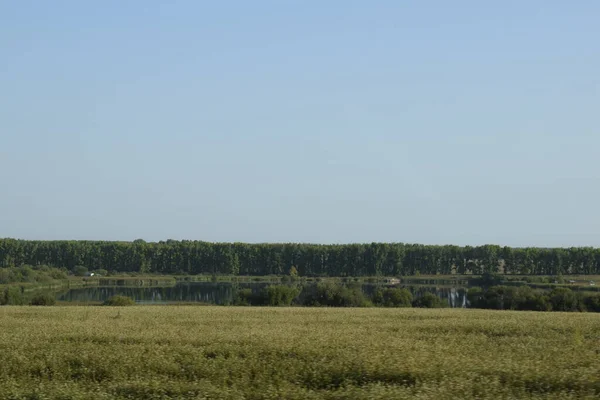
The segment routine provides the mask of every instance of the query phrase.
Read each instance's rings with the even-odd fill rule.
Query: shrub
[[[586,309],[589,311],[596,312],[600,312],[600,294],[594,294],[592,295],[587,296],[583,299]]]
[[[21,305],[25,304],[25,301],[22,288],[15,286],[9,286],[0,291],[0,305]]]
[[[239,306],[243,305],[246,306],[251,305],[254,301],[254,296],[251,288],[245,288],[245,289],[241,289],[236,292],[234,296],[234,302],[233,300],[234,305],[238,305]]]
[[[11,271],[7,268],[0,268],[0,284],[5,284],[10,283],[11,279]]]
[[[517,288],[514,292],[513,306],[512,309],[520,310],[541,311],[550,311],[552,307],[547,296],[542,292],[533,290],[528,286],[523,286]]]
[[[0,284],[6,284],[27,282],[32,283],[46,283],[52,280],[65,280],[67,277],[63,270],[43,265],[30,266],[28,265],[24,265],[17,267],[0,267]]]
[[[265,304],[272,306],[289,306],[298,295],[299,295],[300,291],[298,288],[290,286],[282,285],[272,285],[263,290],[263,295],[265,299]]]
[[[291,305],[293,301],[299,294],[301,290],[296,287],[284,285],[271,285],[256,293],[251,289],[247,288],[238,290],[233,301],[235,305],[273,306],[287,306]]]
[[[354,307],[366,307],[372,305],[370,301],[366,297],[359,286],[349,286],[338,284],[331,282],[324,282],[319,284],[306,296],[305,305],[310,306]]]
[[[64,280],[69,278],[65,272],[58,269],[52,269],[49,274],[52,279],[59,280]]]
[[[22,277],[22,281],[25,282],[35,282],[37,274],[30,265],[24,265],[19,268],[19,271]]]
[[[540,293],[536,293],[529,298],[527,300],[522,306],[519,310],[542,311],[552,311],[552,306],[549,300],[548,296],[544,295]]]
[[[585,311],[585,306],[582,299],[580,295],[567,288],[556,288],[551,291],[549,297],[550,302],[552,306],[552,311]]]
[[[480,287],[472,287],[468,289],[467,294],[467,299],[472,307],[477,308],[483,308],[482,305],[484,298],[483,299],[484,294],[483,289]]]
[[[86,267],[82,266],[76,266],[73,271],[74,275],[79,276],[85,276],[88,271],[88,270]]]
[[[382,290],[380,289],[376,291],[373,300],[374,303],[385,307],[411,307],[412,305],[413,297],[410,291],[406,289],[396,288],[387,288]]]
[[[514,301],[515,297],[516,288],[508,286],[492,286],[484,294],[482,303],[482,308],[497,309],[501,310],[506,309],[513,309],[517,306]]]
[[[30,305],[37,306],[50,306],[55,305],[56,301],[55,297],[51,294],[47,292],[43,292],[45,293],[39,293],[33,296],[29,303]]]
[[[528,286],[513,287],[507,286],[493,286],[484,291],[480,288],[470,288],[467,295],[472,307],[478,308],[491,309],[529,310],[536,311],[550,311],[551,305],[547,296],[541,292],[534,291]]]
[[[413,301],[413,306],[423,308],[443,308],[448,307],[448,303],[435,294],[427,292],[418,298]]]
[[[120,295],[116,295],[111,297],[104,302],[104,305],[109,306],[130,306],[135,305],[135,301],[131,298],[127,296]]]

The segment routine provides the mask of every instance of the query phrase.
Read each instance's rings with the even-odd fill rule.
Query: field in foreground
[[[0,311],[0,399],[405,399],[596,398],[600,397],[600,316],[596,314],[520,312],[450,309],[436,310],[410,309],[259,308],[166,306],[121,308],[101,307],[5,307]]]

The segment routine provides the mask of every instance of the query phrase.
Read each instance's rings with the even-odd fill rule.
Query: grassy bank
[[[596,314],[542,313],[470,310],[259,308],[215,307],[44,307],[0,307],[0,355],[0,399],[298,399],[429,399],[452,398],[471,399],[530,398],[548,399],[597,398],[600,394],[600,320]]]

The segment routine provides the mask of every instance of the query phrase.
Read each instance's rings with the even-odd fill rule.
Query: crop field
[[[553,399],[600,398],[600,315],[592,313],[520,312],[453,309],[431,310],[424,309],[274,308],[166,306],[102,307],[50,307],[0,306],[0,399],[452,399],[507,399],[522,398]]]

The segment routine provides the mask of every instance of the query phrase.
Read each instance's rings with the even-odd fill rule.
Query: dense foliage
[[[412,294],[408,289],[402,288],[384,288],[376,290],[373,296],[373,303],[379,306],[388,307],[412,307],[413,298]]]
[[[24,287],[34,287],[45,284],[50,284],[56,281],[64,281],[67,277],[66,271],[61,269],[49,267],[45,265],[39,265],[33,266],[26,265],[19,267],[0,267],[0,305],[22,305],[26,304],[39,305],[52,305],[55,301],[55,297],[47,293],[26,292]]]
[[[448,307],[448,303],[442,299],[432,293],[426,292],[420,297],[416,298],[413,302],[413,306],[419,308],[443,308]]]
[[[102,268],[111,272],[133,272],[167,274],[287,275],[312,276],[394,276],[398,275],[467,273],[480,274],[486,272],[510,274],[547,275],[574,274],[600,274],[600,249],[588,247],[576,248],[514,248],[489,245],[474,247],[440,246],[394,243],[350,244],[344,245],[212,243],[197,241],[179,241],[169,240],[151,244],[140,240],[132,242],[82,241],[29,241],[9,239],[0,239],[0,267],[47,264],[56,267],[64,267],[73,272],[94,271]]]
[[[134,300],[131,298],[127,296],[119,295],[114,295],[116,296],[112,296],[105,301],[103,305],[110,306],[132,306],[136,304]]]
[[[257,291],[247,288],[239,289],[235,296],[234,305],[270,306],[287,306],[292,305],[314,307],[369,307],[373,306],[384,307],[418,307],[437,308],[448,307],[447,301],[432,293],[424,293],[425,300],[421,302],[417,299],[413,303],[413,297],[410,291],[404,288],[398,288],[390,287],[377,289],[372,295],[365,293],[358,284],[342,284],[334,282],[321,282],[316,285],[269,285]]]
[[[278,285],[271,285],[264,288],[256,294],[250,289],[240,289],[236,294],[234,301],[234,305],[276,306],[290,306],[297,297],[301,291],[301,288],[296,286]]]
[[[369,309],[244,308],[226,307],[130,307],[117,310],[107,307],[7,307],[0,310],[0,342],[2,346],[0,369],[0,399],[120,400],[151,399],[222,399],[231,400],[254,399],[352,400],[425,399],[597,399],[600,394],[600,369],[598,361],[600,320],[596,315],[581,313],[527,313],[483,310]]]
[[[47,292],[41,292],[36,294],[32,297],[32,298],[29,303],[30,305],[39,306],[51,306],[55,304],[56,303],[56,299],[54,295],[54,294]]]
[[[315,307],[396,307],[441,308],[449,307],[448,301],[431,292],[425,292],[413,298],[412,293],[405,288],[389,287],[378,288],[371,294],[364,293],[360,285],[331,282],[322,282],[315,285],[270,285],[256,291],[249,288],[239,289],[236,293],[233,304],[238,305],[267,306],[287,306],[291,305]],[[471,308],[505,310],[552,311],[572,312],[600,312],[600,293],[592,293],[584,291],[573,291],[569,288],[557,287],[551,290],[537,290],[527,286],[509,286],[499,285],[486,288],[472,287],[467,294]]]
[[[24,265],[19,267],[0,267],[0,285],[15,283],[48,283],[54,280],[62,280],[67,279],[66,271],[56,268],[49,267],[45,265],[38,265],[32,266],[28,265]]]
[[[27,297],[24,292],[22,287],[18,286],[7,286],[0,289],[0,305],[20,305],[27,304]]]
[[[312,289],[306,293],[304,299],[304,305],[314,307],[322,306],[331,307],[366,307],[372,305],[371,301],[364,293],[359,285],[342,285],[331,282],[324,282],[310,288]]]
[[[572,291],[568,288],[557,287],[551,290],[535,290],[527,286],[518,286],[520,287],[498,285],[484,289],[476,287],[469,289],[468,296],[472,308],[519,310],[542,311],[559,311],[568,312],[587,311],[596,312],[600,311],[600,294],[596,293],[589,293]]]

